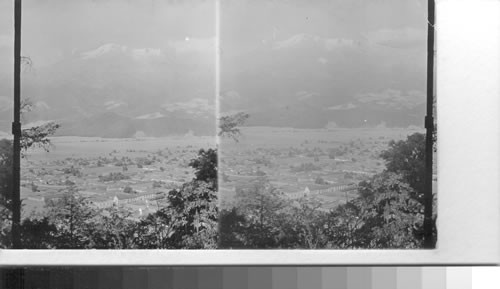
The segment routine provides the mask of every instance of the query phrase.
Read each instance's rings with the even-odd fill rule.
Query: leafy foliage
[[[21,148],[23,153],[26,153],[30,148],[37,147],[41,148],[48,152],[51,146],[51,142],[49,137],[55,134],[60,125],[55,122],[48,122],[38,126],[34,126],[27,128],[22,129],[21,134]],[[34,109],[34,106],[30,98],[21,100],[21,116],[25,115]],[[31,66],[31,61],[29,57],[27,57],[27,63]]]
[[[170,206],[168,207],[174,214],[173,223],[177,226],[172,238],[177,241],[176,244],[178,248],[192,248],[203,249],[216,248],[217,240],[217,222],[218,218],[217,195],[210,185],[204,182],[194,181],[184,185],[182,189],[169,192],[168,199]]]
[[[218,244],[218,248],[229,248],[238,249],[245,248],[245,227],[246,219],[244,215],[238,212],[237,208],[234,207],[230,209],[221,209],[219,216],[218,225],[218,231],[219,235]]]
[[[269,185],[265,178],[260,178],[257,182],[253,183],[251,188],[238,190],[236,196],[238,212],[244,215],[246,221],[243,229],[245,236],[243,243],[246,247],[255,248],[272,248],[278,246],[278,242],[279,228],[276,224],[279,213],[286,205],[286,201],[275,188]]]
[[[324,233],[325,229],[325,213],[320,210],[321,205],[320,201],[314,198],[305,197],[295,202],[279,215],[278,224],[281,228],[280,237],[280,247],[285,248],[308,248],[312,249],[325,248],[329,242]]]
[[[165,208],[152,214],[147,215],[147,217],[141,220],[136,227],[134,244],[137,248],[148,249],[164,249],[175,248],[171,244],[170,239],[175,232],[175,226],[172,226],[172,216]]]
[[[412,195],[412,197],[422,202],[422,200],[425,189],[425,135],[420,133],[416,133],[407,137],[407,139],[396,142],[392,140],[389,143],[389,148],[382,153],[381,156],[386,162],[386,171],[402,175],[405,182],[409,184],[415,191]]]
[[[28,218],[23,221],[21,228],[22,243],[24,248],[46,248],[73,249],[94,248],[99,249],[152,248],[164,248],[179,249],[183,248],[204,249],[217,248],[218,227],[217,223],[219,215],[217,205],[216,181],[217,171],[217,155],[215,149],[200,150],[198,157],[190,163],[196,171],[195,178],[178,189],[172,190],[167,194],[167,201],[154,213],[150,214],[139,220],[133,215],[131,211],[123,207],[115,206],[103,209],[97,209],[85,198],[80,195],[75,186],[68,186],[59,197],[47,201],[46,210],[41,216]],[[8,163],[11,155],[11,143],[6,141],[0,141],[1,169],[9,169]],[[8,217],[2,220],[3,229],[0,241],[3,247],[8,247],[10,242]],[[0,177],[4,177],[10,180],[8,174],[1,174]],[[2,212],[11,213],[7,210]]]
[[[2,139],[0,142],[0,210],[5,209],[10,209],[10,202],[12,191],[12,172],[13,160],[12,155],[13,149],[12,142],[6,139]],[[4,220],[4,218],[1,219]]]
[[[422,239],[423,208],[419,198],[422,179],[424,140],[421,134],[413,134],[406,141],[390,142],[389,147],[382,155],[387,165],[386,171],[358,184],[358,197],[329,210],[322,208],[321,201],[311,196],[292,201],[271,185],[265,177],[261,177],[249,186],[237,190],[233,206],[219,211],[217,196],[217,151],[213,149],[200,150],[197,156],[189,164],[195,170],[195,177],[181,187],[167,192],[165,201],[158,205],[158,210],[139,219],[129,210],[118,205],[99,210],[79,194],[74,186],[68,186],[62,195],[47,202],[45,215],[24,219],[21,226],[22,245],[26,248],[39,248],[156,249],[273,248],[325,248],[344,249],[367,248],[420,248]],[[2,195],[0,211],[3,215],[0,240],[3,247],[8,247],[9,217],[8,201],[12,143],[3,139],[0,143],[0,191]]]
[[[5,247],[10,246],[10,241],[11,211],[12,183],[12,165],[13,160],[12,155],[13,149],[11,140],[2,139],[0,142],[0,243]]]
[[[416,248],[420,246],[420,239],[416,236],[423,223],[423,208],[422,204],[413,198],[414,190],[404,180],[403,176],[388,172],[377,175],[369,182],[361,182],[359,190],[361,196],[352,203],[362,209],[363,213],[361,216],[365,226],[370,226],[370,241],[369,243],[371,248]]]
[[[54,238],[57,234],[57,229],[55,225],[46,217],[40,218],[27,218],[22,221],[20,228],[21,242],[22,248],[29,249],[51,249],[56,247],[58,240]]]
[[[170,191],[167,196],[168,201],[166,206],[142,220],[137,228],[136,235],[136,243],[139,248],[152,248],[175,249],[187,248],[196,249],[212,249],[216,248],[217,242],[217,222],[218,218],[217,195],[206,182],[193,180],[194,181],[184,184],[182,188]]]
[[[235,142],[239,142],[239,137],[241,133],[238,127],[243,125],[250,116],[248,113],[240,112],[233,115],[224,116],[219,119],[219,131],[218,135],[222,137],[228,137],[232,138]]]
[[[134,248],[136,223],[132,218],[132,213],[130,210],[120,206],[113,206],[102,210],[89,222],[89,234],[91,237],[88,247],[99,249],[121,249]]]
[[[413,190],[410,194],[411,198],[422,203],[424,202],[425,186],[425,175],[426,171],[425,166],[425,156],[426,152],[425,145],[425,134],[415,133],[415,134],[408,136],[406,140],[397,142],[391,141],[389,144],[389,149],[383,152],[381,156],[386,160],[386,171],[395,173],[402,176],[402,181],[408,184]],[[435,201],[433,203],[433,233],[434,243],[437,237],[436,218],[437,219]],[[415,237],[421,239],[423,236],[423,229],[421,225],[415,232]],[[436,140],[436,135],[433,135],[434,141],[434,145]]]
[[[195,180],[205,182],[209,184],[212,190],[218,190],[218,184],[217,177],[218,179],[217,170],[218,165],[217,152],[215,149],[208,149],[206,150],[202,149],[198,151],[198,156],[194,159],[190,161],[189,165],[195,169]]]
[[[55,133],[60,126],[60,125],[54,122],[50,122],[39,126],[35,126],[30,128],[26,128],[22,130],[21,143],[21,147],[24,152],[33,147],[38,147],[43,149],[48,152],[51,144],[49,137]]]
[[[217,247],[218,228],[217,223],[218,219],[217,196],[217,152],[212,149],[205,150],[201,149],[196,158],[189,163],[195,170],[195,178],[190,182],[186,183],[179,189],[168,191],[166,204],[157,211],[140,221],[135,232],[135,247],[140,248],[152,248],[175,249],[187,248],[196,249],[212,249]]]
[[[92,229],[93,225],[91,222],[91,218],[97,213],[88,200],[78,194],[75,187],[69,187],[67,191],[59,198],[47,201],[48,217],[51,223],[56,227],[57,231],[54,237],[56,241],[55,248],[70,249],[75,249],[88,248],[90,243],[89,233]]]
[[[422,244],[423,206],[416,198],[417,194],[415,190],[408,182],[408,176],[386,170],[386,171],[360,183],[358,187],[358,197],[329,210],[321,209],[321,202],[313,197],[305,197],[294,201],[288,200],[262,179],[250,188],[237,190],[236,201],[233,208],[222,210],[220,224],[221,248],[324,248],[345,249],[368,248],[420,248]]]
[[[12,223],[11,219],[13,207],[11,202],[13,189],[12,183],[13,179],[13,145],[12,141],[3,138],[0,142],[0,240],[1,246],[7,247],[11,247],[11,236],[10,234]],[[49,137],[54,134],[60,125],[52,122],[39,126],[35,126],[30,128],[22,129],[20,141],[21,145],[21,154],[24,158],[27,150],[33,147],[39,147],[44,148],[47,152],[51,144]],[[21,104],[21,116],[26,113],[32,110],[33,106],[30,100],[23,100]],[[30,57],[25,57],[21,60],[28,66],[32,65]],[[27,222],[26,225],[31,225],[36,224]],[[41,226],[43,223],[36,223]]]

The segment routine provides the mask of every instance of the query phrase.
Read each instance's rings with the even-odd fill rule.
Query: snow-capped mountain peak
[[[137,119],[145,120],[150,119],[158,119],[164,117],[165,117],[165,115],[159,112],[154,112],[156,113],[153,113],[142,115],[134,118]]]
[[[85,52],[84,51],[81,55],[83,59],[89,59],[96,58],[102,56],[106,54],[117,52],[125,52],[129,49],[125,46],[124,46],[112,43],[108,43],[100,46],[96,49]]]
[[[331,50],[342,47],[348,47],[357,45],[361,44],[359,42],[351,39],[335,38],[325,38],[315,35],[301,33],[292,36],[287,39],[281,41],[277,41],[273,43],[272,48],[275,50],[290,48],[300,46],[298,45],[311,44],[316,45],[322,48],[327,50]]]
[[[272,47],[277,50],[278,49],[288,48],[293,47],[305,42],[316,42],[322,39],[318,36],[310,35],[302,33],[300,34],[296,34],[285,40],[279,41],[274,42]]]

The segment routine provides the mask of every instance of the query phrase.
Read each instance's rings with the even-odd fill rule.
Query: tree
[[[324,219],[325,213],[320,210],[322,204],[319,200],[309,197],[304,197],[294,202],[291,206],[287,206],[278,216],[277,225],[281,230],[279,237],[279,247],[284,248],[313,249],[324,248],[328,243],[325,233],[324,235],[325,225]]]
[[[244,243],[247,248],[277,248],[279,241],[280,229],[276,222],[282,209],[287,205],[287,201],[276,188],[272,187],[265,178],[260,178],[247,189],[240,189],[236,191],[236,201],[235,206],[240,214],[244,215],[246,220],[244,231]]]
[[[325,217],[324,223],[325,227],[324,233],[328,243],[326,247],[343,249],[366,248],[384,249],[391,248],[407,248],[421,248],[423,239],[419,236],[423,221],[423,205],[411,197],[414,191],[404,180],[403,176],[390,172],[384,172],[373,177],[368,181],[360,182],[358,190],[358,197],[330,211]]]
[[[3,138],[0,142],[0,247],[10,247],[11,245],[10,235],[11,217],[11,213],[12,185],[12,161],[13,163],[12,154],[13,150],[12,141]]]
[[[170,204],[168,208],[174,213],[174,223],[177,228],[172,238],[178,240],[177,244],[182,244],[181,248],[198,248],[203,249],[216,248],[218,231],[217,230],[218,213],[217,200],[217,192],[213,190],[210,183],[196,180],[186,184],[179,190],[172,190],[167,196],[168,203]]]
[[[131,218],[133,214],[129,209],[121,206],[113,206],[102,210],[89,221],[89,233],[91,237],[88,247],[99,249],[130,249],[135,247],[135,238],[134,234],[137,226],[136,222]]]
[[[325,217],[323,234],[325,234],[327,241],[326,248],[345,249],[368,248],[371,236],[370,233],[370,229],[366,226],[364,226],[364,217],[367,211],[365,207],[358,205],[357,200],[352,200],[344,204],[339,206],[329,212]]]
[[[60,198],[49,200],[46,206],[48,211],[48,217],[50,221],[57,228],[57,232],[54,238],[54,247],[64,249],[79,249],[88,248],[91,243],[90,233],[92,230],[93,225],[90,221],[92,217],[98,214],[87,199],[79,195],[75,187],[69,187]]]
[[[364,225],[371,229],[371,234],[370,247],[375,248],[416,248],[421,247],[421,232],[423,224],[423,205],[414,198],[415,194],[414,190],[405,180],[403,176],[389,172],[376,175],[368,182],[361,182],[358,189],[360,196],[356,201],[356,205],[363,208],[366,213],[363,217]]]
[[[3,206],[5,208],[10,209],[8,204],[10,201],[12,190],[12,161],[13,163],[12,154],[13,147],[11,141],[6,139],[1,139],[0,142],[0,206]]]
[[[29,249],[49,249],[53,248],[56,241],[53,237],[57,235],[57,229],[55,225],[51,223],[47,217],[40,218],[27,218],[22,221],[20,229],[21,241],[22,248]]]
[[[217,245],[217,237],[218,233],[217,226],[218,215],[217,200],[217,195],[206,182],[194,180],[185,184],[179,189],[172,190],[168,193],[167,198],[166,206],[161,208],[156,212],[145,217],[137,228],[136,240],[135,242],[139,248],[149,248],[182,249],[188,248],[197,249],[214,249]]]
[[[0,219],[0,246],[11,247],[10,233],[12,229],[7,226],[11,226],[12,210],[19,210],[22,208],[13,208],[12,203],[13,183],[13,145],[11,140],[3,139],[0,142]],[[26,152],[33,147],[40,147],[48,151],[51,144],[49,137],[54,134],[60,126],[52,121],[43,125],[22,129],[21,134],[21,156],[26,158]],[[21,117],[33,109],[33,105],[29,99],[24,99],[21,104]],[[22,61],[26,61],[31,66],[31,61],[28,56]]]
[[[214,149],[200,149],[196,158],[191,160],[189,164],[195,171],[195,176],[194,180],[199,181],[207,182],[212,190],[218,190],[218,184],[217,177],[218,179],[217,170],[218,166],[217,151]]]
[[[48,152],[51,146],[51,142],[49,137],[55,134],[60,125],[55,122],[48,122],[38,126],[34,126],[27,128],[22,129],[21,138],[21,148],[23,152],[23,158],[27,150],[33,147],[38,147],[43,149]],[[33,110],[33,105],[31,99],[27,98],[22,101],[21,106],[21,115],[23,116],[27,114]]]
[[[235,142],[239,142],[239,137],[241,134],[239,127],[243,125],[250,116],[248,113],[240,112],[232,115],[220,117],[219,122],[219,131],[218,135],[222,137],[228,137],[232,138]]]
[[[195,176],[193,180],[185,184],[180,188],[169,191],[166,197],[167,201],[164,207],[142,220],[137,228],[135,244],[140,248],[160,248],[179,249],[183,248],[204,249],[217,248],[218,227],[217,223],[219,215],[217,204],[217,152],[213,149],[201,149],[196,157],[190,161],[189,165],[195,169]]]
[[[324,185],[329,184],[320,176],[318,176],[315,180],[315,184]]]
[[[165,208],[164,208],[154,213],[147,215],[145,219],[140,220],[136,228],[134,236],[134,247],[142,249],[164,249],[175,248],[170,245],[169,239],[175,232],[174,226],[171,226],[172,222],[171,216]]]
[[[218,226],[219,239],[218,248],[221,249],[225,248],[230,249],[241,249],[245,248],[245,233],[246,219],[244,215],[239,213],[237,208],[234,207],[228,210],[224,209],[221,210],[219,215]]]
[[[402,140],[397,142],[392,139],[389,143],[389,148],[381,153],[381,157],[386,161],[386,171],[402,175],[405,182],[409,184],[416,192],[411,196],[422,203],[425,190],[425,135],[421,133],[416,133],[407,137],[407,140]]]
[[[22,130],[21,143],[21,147],[24,152],[33,147],[39,147],[43,149],[48,152],[51,145],[51,140],[50,142],[49,136],[53,135],[60,126],[58,123],[50,122],[42,125],[26,128]]]
[[[131,188],[131,187],[127,185],[123,190],[123,192],[127,194],[132,194],[136,192]]]

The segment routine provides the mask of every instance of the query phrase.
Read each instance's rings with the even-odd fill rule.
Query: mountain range
[[[422,125],[425,108],[425,90],[426,68],[425,35],[413,29],[405,29],[400,31],[387,32],[356,39],[330,38],[307,34],[292,35],[280,41],[263,40],[249,49],[242,49],[240,53],[223,53],[221,65],[221,112],[227,112],[244,110],[250,114],[249,125],[290,126],[300,128],[319,128],[334,124],[343,127],[355,127],[376,126],[382,124],[389,126],[405,127],[411,125]],[[391,33],[392,39],[386,35]]]
[[[43,67],[35,67],[29,71],[23,73],[22,85],[22,94],[33,102],[34,109],[23,116],[25,123],[54,120],[61,124],[58,135],[67,135],[113,137],[130,137],[138,133],[147,136],[160,136],[191,133],[199,135],[213,135],[215,131],[214,105],[215,101],[214,60],[213,39],[187,39],[183,41],[172,42],[167,48],[132,48],[122,45],[109,43],[90,50],[76,51],[56,63]],[[12,115],[4,112],[0,118],[0,130],[8,131]],[[1,92],[0,103],[6,112],[12,107],[6,92]],[[4,77],[0,79],[7,86],[11,78]]]
[[[251,115],[246,125],[306,128],[322,128],[327,126],[360,127],[383,125],[402,127],[422,124],[425,110],[425,46],[421,35],[413,30],[395,33],[386,32],[357,39],[330,38],[309,34],[297,34],[278,40],[265,40],[240,50],[231,48],[223,34],[220,43],[220,73],[221,89],[219,99],[221,113],[227,114],[243,110]],[[158,136],[192,133],[199,135],[213,135],[215,131],[215,42],[213,38],[201,39],[185,38],[162,48],[137,48],[111,43],[88,49],[76,50],[50,65],[29,69],[23,73],[22,94],[33,102],[34,110],[24,115],[24,123],[55,120],[62,125],[57,134],[66,135],[112,137],[131,137],[135,135]],[[12,76],[0,74],[0,131],[10,131],[12,101],[10,99]],[[386,35],[400,35],[394,42]]]

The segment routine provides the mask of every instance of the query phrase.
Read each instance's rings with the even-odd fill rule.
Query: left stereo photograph
[[[22,27],[20,76],[21,82],[21,102],[20,111],[22,127],[21,146],[20,195],[21,206],[15,206],[13,200],[13,140],[10,131],[14,113],[13,89],[14,77],[14,1],[0,1],[0,248],[10,249],[16,241],[22,249],[216,249],[217,228],[216,73],[216,18],[215,1],[127,1],[123,0],[97,1],[90,0],[74,1],[51,0],[47,1],[22,1]],[[19,240],[12,240],[13,214],[20,211]]]

